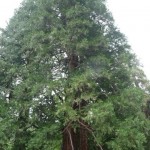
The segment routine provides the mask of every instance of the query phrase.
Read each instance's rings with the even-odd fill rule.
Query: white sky
[[[150,0],[108,0],[108,4],[109,8],[112,13],[116,23],[117,27],[119,27],[121,31],[121,32],[125,34],[127,38],[129,43],[132,47],[132,48],[137,55],[144,67],[144,71],[148,78],[150,79]]]
[[[149,57],[150,51],[149,53],[150,47],[150,0],[107,0],[109,8],[112,13],[116,23],[117,27],[120,28],[121,32],[125,34],[132,48],[137,55],[144,67],[144,71],[150,80],[150,68],[149,70],[150,62],[150,55]],[[0,5],[0,27],[5,27],[10,18],[13,16],[14,10],[15,8],[19,7],[20,2],[22,2],[22,0],[1,0]]]

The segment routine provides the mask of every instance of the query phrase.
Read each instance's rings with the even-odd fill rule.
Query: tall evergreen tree
[[[149,130],[149,120],[146,119],[141,109],[144,102],[147,98],[148,88],[149,84],[139,67],[135,56],[131,53],[130,48],[124,36],[114,25],[113,19],[106,7],[105,0],[25,0],[10,21],[6,29],[2,31],[1,38],[0,76],[1,90],[1,105],[3,108],[0,125],[2,133],[0,136],[6,135],[0,139],[2,139],[0,144],[2,149],[24,150],[56,150],[60,149],[65,150],[95,150],[99,149],[104,150],[127,150],[131,149],[136,150],[144,150],[147,137],[147,133]]]

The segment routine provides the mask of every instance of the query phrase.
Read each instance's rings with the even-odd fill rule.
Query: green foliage
[[[0,146],[2,150],[40,150],[38,149],[47,150],[51,149],[56,150],[61,149],[64,130],[67,125],[72,125],[74,132],[77,133],[80,125],[80,119],[88,125],[84,128],[88,131],[88,137],[89,149],[95,150],[102,146],[104,150],[143,150],[148,147],[149,131],[150,133],[149,122],[145,117],[142,111],[142,107],[149,95],[149,83],[144,74],[140,68],[135,56],[131,51],[123,34],[114,26],[114,22],[110,12],[106,8],[105,0],[50,0],[25,0],[10,21],[7,27],[2,32],[0,36],[0,127]]]

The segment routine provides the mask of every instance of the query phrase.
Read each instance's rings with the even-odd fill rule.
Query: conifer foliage
[[[144,150],[147,146],[149,127],[149,122],[142,111],[142,106],[148,97],[149,89],[149,84],[139,67],[135,55],[131,53],[130,48],[123,34],[114,26],[114,22],[110,12],[107,9],[105,0],[25,0],[10,21],[7,27],[1,31],[0,40],[0,123],[0,146],[1,150],[94,150]]]

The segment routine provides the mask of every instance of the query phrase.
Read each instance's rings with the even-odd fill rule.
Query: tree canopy
[[[106,6],[105,0],[24,0],[22,4],[10,21],[7,27],[1,31],[0,38],[0,111],[0,149],[5,150],[99,150],[143,150],[148,149],[148,144],[150,126],[150,122],[145,116],[142,109],[148,98],[149,100],[149,83],[140,67],[139,63],[132,51],[125,37],[114,24],[113,18]]]

